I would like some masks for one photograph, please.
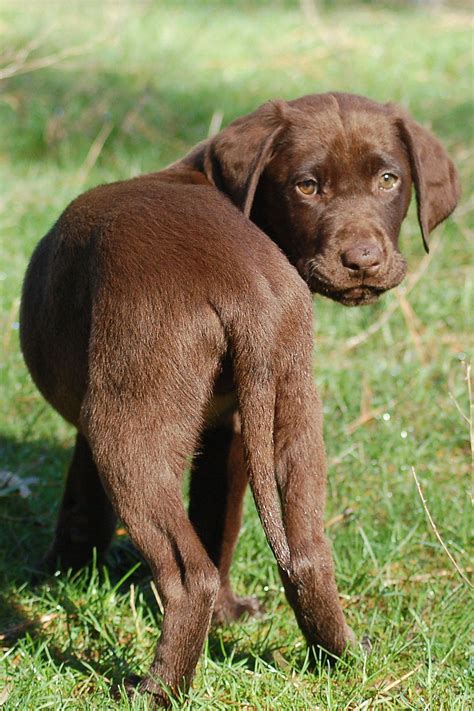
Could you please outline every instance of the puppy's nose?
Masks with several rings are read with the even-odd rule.
[[[380,268],[383,257],[381,248],[377,244],[370,242],[362,243],[350,248],[341,254],[341,261],[346,268],[357,273],[363,272],[370,275],[375,274]]]

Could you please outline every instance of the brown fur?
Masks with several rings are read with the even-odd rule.
[[[134,543],[148,560],[165,607],[162,631],[149,675],[138,684],[164,706],[169,700],[162,683],[174,693],[189,686],[213,613],[220,622],[259,610],[254,598],[237,598],[230,587],[229,570],[241,519],[242,501],[248,477],[265,532],[277,560],[287,596],[307,641],[340,656],[351,637],[338,600],[330,548],[324,535],[325,465],[320,406],[312,378],[312,309],[310,288],[347,304],[367,303],[402,280],[406,265],[397,248],[399,228],[407,210],[414,180],[423,237],[453,210],[458,194],[456,172],[437,140],[395,108],[348,95],[330,94],[268,104],[236,122],[165,171],[93,189],[75,200],[39,244],[31,260],[25,280],[21,312],[21,343],[27,365],[42,394],[78,431],[54,540],[45,562],[48,569],[79,567],[89,562],[94,548],[103,556],[113,535],[116,514],[123,520]],[[400,177],[396,190],[382,196],[375,186],[378,174],[389,169]],[[181,500],[181,478],[193,457],[189,514]],[[316,176],[321,190],[311,198],[297,193],[296,182]]]

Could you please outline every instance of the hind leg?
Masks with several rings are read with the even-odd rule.
[[[43,560],[42,567],[51,573],[58,568],[65,570],[71,568],[75,570],[87,565],[91,560],[95,548],[99,562],[103,559],[114,533],[116,518],[112,507],[104,490],[86,438],[78,432],[72,460],[69,467],[65,488],[59,511],[53,543]]]
[[[181,472],[185,465],[185,458],[179,465],[176,461],[176,453],[162,451],[161,457],[154,461],[154,480],[147,478],[153,473],[135,459],[132,470],[118,483],[111,471],[104,470],[105,479],[113,489],[118,513],[127,528],[133,543],[148,561],[164,607],[164,615],[160,636],[149,673],[138,683],[138,690],[152,694],[156,703],[165,706],[169,704],[168,690],[171,696],[188,690],[206,637],[219,584],[219,576],[194,530],[184,509],[181,497]],[[123,443],[120,456],[128,457],[124,450],[128,443]],[[129,693],[133,693],[135,682],[128,686]],[[142,448],[147,449],[145,441]]]
[[[148,313],[142,300],[130,319],[129,292],[123,304],[116,297],[107,309],[96,309],[97,316],[90,348],[90,371],[89,388],[82,407],[81,417],[101,478],[116,512],[125,525],[134,544],[147,560],[164,607],[164,615],[160,637],[149,673],[138,683],[139,690],[152,693],[157,704],[170,705],[169,697],[188,689],[205,640],[219,586],[219,575],[189,520],[182,501],[182,477],[198,444],[205,411],[226,345],[221,325],[212,309],[198,309],[193,298],[188,313],[179,301],[166,300],[181,307],[180,313],[169,313],[164,328],[153,327],[159,320],[152,309]],[[115,343],[109,354],[105,349],[104,343]],[[113,357],[118,350],[121,358]],[[160,301],[158,315],[163,310]]]
[[[197,535],[184,509],[181,491],[182,474],[197,441],[200,413],[194,399],[190,398],[189,405],[184,402],[185,388],[171,400],[167,404],[166,417],[157,417],[156,413],[162,411],[161,397],[154,404],[149,402],[135,403],[130,399],[130,406],[116,418],[109,418],[107,412],[118,412],[119,402],[113,403],[110,409],[102,393],[100,408],[91,406],[96,413],[87,421],[94,453],[102,478],[118,515],[125,525],[134,544],[148,562],[164,607],[164,615],[160,637],[149,673],[138,684],[138,689],[152,694],[156,703],[165,706],[169,705],[169,698],[188,689],[206,637],[219,584],[219,575]],[[133,684],[127,688],[132,694]]]
[[[247,484],[247,474],[244,462],[241,438],[238,428],[228,425],[207,429],[201,438],[199,453],[193,463],[190,491],[189,517],[210,558],[219,571],[220,587],[214,609],[214,620],[219,623],[235,620],[245,614],[253,615],[260,611],[258,600],[254,597],[237,597],[232,589],[230,579],[230,568],[238,537],[242,516],[243,500]]]

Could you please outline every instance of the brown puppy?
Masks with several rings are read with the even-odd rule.
[[[90,190],[72,203],[36,248],[25,279],[21,313],[21,344],[31,375],[47,400],[79,430],[47,566],[80,567],[89,561],[94,548],[103,556],[113,535],[116,514],[123,520],[136,546],[148,560],[165,606],[162,632],[150,673],[139,685],[165,706],[169,699],[162,685],[174,692],[189,687],[213,611],[220,621],[259,609],[255,600],[234,597],[228,572],[240,524],[242,500],[248,476],[265,532],[276,558],[289,600],[307,641],[339,656],[351,638],[338,601],[330,549],[323,533],[325,470],[320,408],[312,377],[312,313],[310,288],[347,304],[368,303],[403,279],[406,264],[397,249],[398,234],[415,183],[420,223],[426,246],[429,231],[453,210],[459,193],[455,168],[436,139],[397,109],[354,96],[331,94],[267,104],[195,148],[187,157],[162,172]],[[189,515],[181,500],[181,477],[193,454]]]

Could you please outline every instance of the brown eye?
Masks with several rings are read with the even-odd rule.
[[[297,183],[297,187],[300,192],[306,196],[310,196],[316,194],[318,189],[318,182],[314,179],[309,179]]]
[[[381,175],[378,182],[378,187],[384,190],[389,190],[393,188],[398,183],[399,179],[396,175],[387,172]]]

